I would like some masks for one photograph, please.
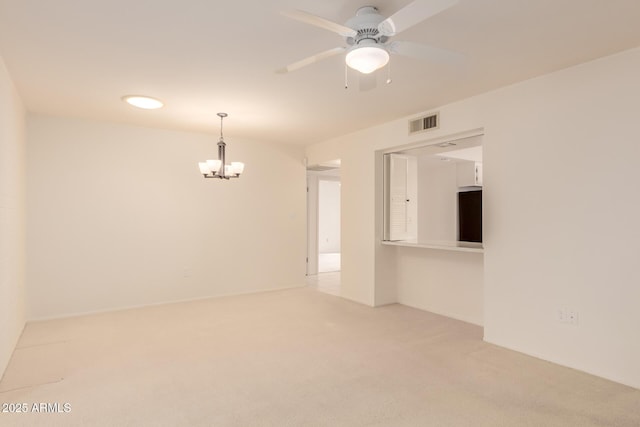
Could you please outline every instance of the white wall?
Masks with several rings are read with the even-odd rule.
[[[483,325],[483,254],[473,253],[457,253],[453,256],[445,251],[398,247],[395,254],[396,274],[393,279],[397,284],[397,302],[479,325]],[[453,242],[457,240],[457,161],[445,162],[433,159],[433,154],[417,157],[418,171],[418,242],[436,244],[440,242]]]
[[[229,181],[205,179],[197,171],[197,162],[217,155],[215,135],[171,131],[97,122],[33,115],[28,118],[28,284],[29,318],[37,319],[181,300],[304,285],[305,263],[305,172],[302,149],[259,142],[237,140],[231,135],[227,137],[227,159],[246,162],[246,170],[241,178]]]
[[[318,237],[319,253],[340,253],[340,181],[320,178],[318,185],[319,190],[318,195],[319,202],[318,207]]]
[[[439,286],[441,304],[436,304],[415,277],[439,278],[464,277],[473,294],[485,297],[466,309],[465,318],[482,313],[487,341],[640,388],[640,345],[637,328],[640,323],[640,271],[637,267],[637,243],[640,239],[640,204],[636,187],[637,163],[640,156],[638,116],[640,49],[635,49],[438,108],[442,126],[436,131],[412,137],[406,136],[406,118],[308,147],[307,155],[312,163],[338,157],[342,158],[343,222],[343,295],[367,304],[397,301],[400,295],[410,296],[412,304],[448,315],[452,309],[448,304],[461,287],[429,279],[429,287]],[[377,214],[380,210],[376,188],[378,164],[375,150],[443,137],[484,127],[483,149],[484,183],[484,279],[481,274],[483,256],[455,252],[434,254],[432,250],[381,247],[378,242]],[[563,305],[579,311],[579,326],[558,323],[555,311]],[[396,273],[382,278],[382,269]]]
[[[382,185],[382,155],[374,150],[388,145],[385,136],[395,140],[399,130],[406,131],[406,123],[402,122],[395,130],[383,125],[307,147],[308,164],[318,164],[337,158],[341,160],[341,296],[369,305],[376,305],[395,301],[395,290],[385,286],[378,289],[374,285],[375,281],[393,270],[393,263],[389,257],[379,257],[379,253],[386,252],[388,248],[380,246],[382,231],[382,217],[373,215],[377,208],[382,209],[382,194],[374,192],[375,184]]]
[[[25,172],[26,168],[25,157],[25,109],[0,56],[0,379],[2,377],[25,323]]]
[[[435,241],[446,241],[451,242],[457,240],[457,194],[458,190],[457,183],[456,162],[440,162],[436,166],[430,156],[420,156],[418,160],[418,177],[419,205],[418,242]]]
[[[483,273],[482,254],[469,252],[460,252],[453,255],[447,251],[431,249],[421,249],[402,247],[398,247],[395,254],[397,291],[397,302],[409,306],[432,312],[478,325],[483,325],[483,294],[482,277]]]
[[[485,139],[484,166],[486,213],[485,270],[485,340],[640,388],[640,342],[638,331],[640,323],[640,271],[637,265],[640,236],[640,199],[637,195],[637,164],[640,157],[639,98],[640,48],[498,91],[488,99],[488,135]],[[557,323],[556,309],[564,306],[579,310],[579,323],[577,327]]]

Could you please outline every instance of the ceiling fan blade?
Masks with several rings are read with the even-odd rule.
[[[344,52],[347,49],[343,47],[336,47],[309,57],[288,65],[275,71],[277,73],[282,74],[297,70],[311,64],[330,57]]]
[[[464,62],[464,55],[456,52],[412,42],[400,41],[389,43],[389,50],[391,53],[429,61],[455,65]]]
[[[446,9],[450,8],[458,2],[458,0],[416,0],[395,13],[378,25],[378,30],[382,35],[391,36],[395,35],[430,17],[435,15]]]
[[[377,81],[376,72],[365,74],[359,73],[359,90],[362,92],[373,90],[377,87]]]
[[[345,37],[353,37],[357,35],[356,31],[350,28],[315,15],[299,10],[291,10],[289,11],[281,12],[281,14],[290,18],[312,25],[337,33]]]

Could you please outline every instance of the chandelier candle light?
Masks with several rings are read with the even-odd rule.
[[[229,164],[225,164],[225,150],[226,144],[223,138],[223,119],[228,116],[227,113],[217,113],[221,120],[220,131],[220,138],[217,144],[218,146],[218,160],[208,160],[205,162],[200,162],[198,163],[200,171],[203,174],[204,178],[215,178],[224,179],[237,178],[244,172],[244,163],[240,162],[232,162]]]

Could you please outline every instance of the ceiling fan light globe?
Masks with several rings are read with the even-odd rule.
[[[389,60],[389,53],[383,48],[375,46],[363,46],[361,47],[357,47],[351,50],[346,56],[346,65],[364,74],[369,74],[386,65]]]

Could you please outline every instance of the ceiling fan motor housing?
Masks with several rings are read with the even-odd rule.
[[[358,9],[355,16],[347,21],[346,25],[356,31],[357,35],[354,37],[347,37],[346,42],[350,45],[357,45],[365,40],[374,42],[377,44],[384,44],[388,39],[388,37],[380,34],[378,26],[385,18],[378,13],[378,9],[373,6],[365,6]]]
[[[390,42],[392,37],[433,16],[457,4],[460,0],[414,0],[388,17],[383,17],[375,6],[365,6],[358,9],[355,15],[343,25],[303,11],[294,10],[282,14],[297,20],[338,34],[344,38],[347,46],[330,49],[299,61],[277,71],[284,73],[292,71],[336,55],[346,52],[345,61],[347,66],[364,74],[368,74],[385,66],[389,60],[389,53],[421,59],[452,63],[459,63],[462,59],[462,55],[449,51],[415,43],[398,41]]]

